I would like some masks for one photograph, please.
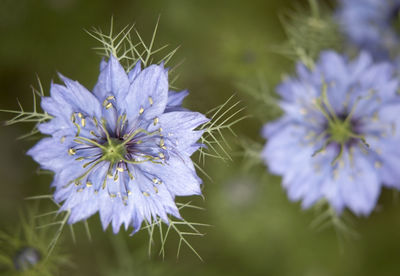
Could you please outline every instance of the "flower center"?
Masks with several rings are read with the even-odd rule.
[[[314,156],[326,149],[326,147],[332,143],[336,143],[339,147],[339,151],[337,155],[332,162],[333,166],[341,158],[345,147],[349,146],[349,142],[355,139],[363,144],[367,147],[369,147],[365,140],[364,136],[354,131],[353,124],[351,120],[356,109],[357,104],[361,98],[359,98],[354,102],[352,107],[350,111],[345,116],[341,116],[337,114],[333,107],[330,103],[327,94],[327,87],[326,83],[323,83],[321,97],[316,100],[316,107],[323,115],[327,119],[327,124],[326,129],[322,132],[320,136],[326,138],[323,146],[312,155]]]
[[[352,126],[350,120],[344,119],[345,120],[339,119],[335,119],[337,120],[332,120],[328,122],[327,133],[331,140],[338,143],[339,144],[344,144],[348,142],[355,134],[352,129]]]
[[[111,162],[113,164],[123,159],[124,159],[124,157],[127,153],[125,146],[124,141],[119,139],[114,138],[110,138],[103,146],[105,147],[102,150],[104,159]]]

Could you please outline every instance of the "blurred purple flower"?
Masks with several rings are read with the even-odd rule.
[[[397,56],[400,39],[399,33],[400,29],[400,0],[339,0],[339,7],[337,13],[337,18],[341,26],[344,33],[348,36],[349,40],[363,50],[368,50],[377,60],[387,59],[391,57]]]
[[[357,215],[369,215],[375,206],[382,186],[400,188],[400,137],[396,130],[399,125],[400,115],[400,102],[398,94],[399,82],[394,76],[394,67],[388,63],[373,63],[372,57],[364,51],[353,62],[332,51],[322,53],[314,69],[310,70],[302,64],[298,64],[296,77],[286,79],[276,90],[282,98],[280,105],[285,113],[281,118],[264,126],[263,135],[268,141],[262,153],[262,157],[268,166],[271,173],[283,176],[283,184],[291,201],[302,200],[302,208],[307,208],[323,198],[340,214],[346,206]]]
[[[168,91],[168,71],[161,65],[152,65],[142,70],[140,62],[127,74],[116,58],[111,56],[108,62],[103,61],[100,66],[101,72],[92,93],[77,82],[60,75],[65,85],[51,84],[51,97],[43,97],[41,104],[43,109],[54,117],[49,122],[39,125],[39,131],[52,136],[43,139],[27,153],[42,167],[55,173],[52,185],[55,189],[54,198],[58,203],[63,202],[61,210],[70,210],[69,223],[74,223],[89,217],[98,211],[104,230],[111,222],[114,233],[118,232],[122,223],[127,228],[132,224],[135,232],[139,230],[144,219],[149,222],[159,217],[168,224],[168,213],[180,219],[179,211],[174,201],[175,196],[185,196],[201,194],[200,186],[201,180],[197,175],[190,157],[201,145],[196,143],[204,131],[193,130],[208,120],[204,115],[182,109],[181,104],[188,91],[178,92]]]

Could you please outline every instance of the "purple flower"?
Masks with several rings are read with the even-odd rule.
[[[398,94],[399,82],[394,76],[395,69],[388,63],[373,63],[371,56],[363,51],[353,62],[334,52],[329,51],[321,54],[320,58],[313,70],[309,70],[302,64],[298,64],[296,77],[286,79],[276,90],[282,98],[280,105],[285,113],[281,118],[264,126],[263,136],[269,140],[261,154],[271,173],[283,176],[283,185],[292,201],[302,200],[302,207],[307,208],[324,198],[339,214],[346,207],[358,215],[369,215],[375,206],[382,186],[400,188],[400,137],[396,129],[399,125],[400,115],[400,102]]]
[[[142,70],[140,62],[127,74],[116,58],[111,56],[108,62],[103,61],[100,66],[101,72],[92,93],[77,82],[60,75],[65,85],[51,84],[50,97],[43,97],[41,103],[43,109],[54,117],[50,121],[39,125],[40,132],[52,136],[43,139],[27,153],[45,169],[55,173],[52,185],[55,189],[54,198],[58,203],[63,202],[61,210],[70,210],[69,223],[74,223],[89,217],[98,211],[104,230],[111,222],[114,233],[119,231],[121,224],[125,224],[125,230],[132,224],[135,232],[139,230],[144,219],[149,222],[159,217],[168,224],[167,214],[180,218],[179,212],[174,200],[176,196],[200,195],[201,180],[197,175],[190,157],[201,145],[196,143],[204,132],[195,129],[208,120],[204,115],[184,109],[180,106],[188,91],[178,92],[168,91],[168,71],[161,65],[152,65]]]
[[[387,59],[398,54],[399,41],[400,21],[399,13],[400,9],[400,0],[339,0],[339,7],[337,13],[337,18],[344,32],[352,43],[362,49],[370,51],[373,56],[378,59]]]

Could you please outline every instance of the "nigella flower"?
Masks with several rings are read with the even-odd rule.
[[[393,57],[398,54],[398,50],[400,39],[399,33],[400,29],[400,19],[399,15],[400,7],[400,0],[339,0],[339,8],[337,14],[337,18],[341,26],[343,31],[348,37],[350,41],[362,49],[370,51],[376,59],[387,59],[391,56]]]
[[[322,53],[314,69],[309,71],[302,63],[297,66],[297,77],[287,78],[276,90],[282,98],[280,105],[284,112],[283,116],[276,121],[266,125],[263,130],[263,134],[268,141],[261,155],[272,173],[283,176],[283,184],[291,200],[302,200],[302,205],[305,209],[323,198],[340,214],[346,207],[358,215],[368,215],[374,209],[382,186],[400,188],[400,141],[396,129],[400,115],[400,103],[398,93],[399,81],[393,77],[394,69],[390,63],[373,63],[372,57],[364,51],[353,62],[332,51]]]
[[[101,72],[92,93],[77,82],[60,75],[65,85],[51,84],[50,97],[43,97],[41,103],[43,109],[54,117],[51,121],[38,125],[39,132],[52,136],[43,139],[28,152],[42,167],[55,173],[52,185],[55,189],[54,198],[57,202],[63,202],[61,210],[70,210],[69,224],[88,218],[98,211],[104,230],[111,222],[114,233],[119,231],[121,224],[134,227],[135,232],[140,229],[143,220],[150,222],[159,217],[168,223],[167,215],[180,216],[174,200],[176,196],[201,195],[200,185],[202,180],[197,176],[190,157],[201,145],[196,143],[204,131],[195,130],[198,126],[208,121],[204,115],[181,108],[182,99],[187,95],[187,91],[179,92],[168,91],[168,71],[161,65],[152,65],[142,70],[140,62],[127,74],[115,57],[111,56],[107,62],[103,61],[100,66]]]

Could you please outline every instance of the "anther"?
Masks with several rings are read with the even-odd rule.
[[[78,115],[79,118],[82,118],[83,117],[82,113],[79,112]]]
[[[157,187],[153,187],[156,194],[157,192],[158,194],[158,188]]]
[[[164,139],[160,139],[160,147],[165,150],[167,149],[165,145],[165,143]]]
[[[93,184],[89,181],[87,181],[86,184],[87,187],[92,187]]]
[[[76,150],[72,148],[69,148],[68,153],[70,155],[75,155],[76,154]]]
[[[158,117],[154,118],[154,122],[153,120],[154,125],[157,125],[158,121],[159,123],[159,118]]]
[[[109,195],[111,198],[115,198],[117,196],[114,194],[110,194]]]
[[[81,188],[80,188],[76,191],[79,192],[81,192],[85,189]]]
[[[116,170],[120,172],[123,172],[124,171],[123,167],[117,167]]]
[[[84,117],[83,119],[82,117],[81,122],[82,127],[85,127],[86,123],[86,121]]]
[[[142,106],[139,111],[140,116],[142,113],[143,115],[144,109]]]
[[[152,181],[154,181],[152,182],[156,184],[158,181],[158,179],[157,178],[153,178]]]
[[[161,152],[160,151],[159,156],[162,160],[163,159],[165,158],[165,155]]]
[[[96,133],[92,130],[91,129],[90,134],[93,136],[98,137],[98,135],[96,135]]]
[[[66,139],[65,135],[64,137],[63,135],[60,140],[61,143],[64,143]]]
[[[153,105],[153,101],[152,97],[148,97],[148,98],[150,105]]]
[[[128,196],[132,194],[132,193],[129,189],[127,192]]]
[[[145,192],[143,192],[143,195],[149,197],[151,195],[149,193]]]
[[[111,102],[110,102],[104,107],[107,109],[111,108],[113,106]]]

